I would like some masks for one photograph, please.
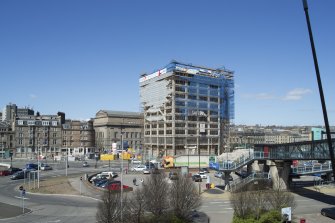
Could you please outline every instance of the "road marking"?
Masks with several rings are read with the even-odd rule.
[[[21,199],[23,198],[18,196],[17,196],[13,196],[16,198]],[[26,200],[30,199],[25,197],[23,199]]]

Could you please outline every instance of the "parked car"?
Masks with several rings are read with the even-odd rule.
[[[176,172],[170,172],[169,175],[169,179],[172,180],[178,180],[178,173]]]
[[[151,173],[151,169],[146,166],[143,170],[143,174],[150,174]]]
[[[105,183],[109,181],[109,179],[105,179],[107,178],[103,179],[95,179],[93,182],[95,186],[100,187],[105,184],[107,184]]]
[[[22,171],[22,169],[13,167],[12,167],[8,169],[9,174],[11,175],[17,172]]]
[[[103,188],[107,189],[108,190],[120,190],[121,188],[121,181],[111,181],[107,183]],[[126,185],[122,185],[123,189],[126,189],[130,187]]]
[[[47,164],[43,164],[42,166],[41,164],[41,168],[40,166],[41,170],[47,171],[45,170],[52,170],[52,167]]]
[[[222,178],[223,176],[223,172],[219,171],[216,171],[214,175],[214,176],[218,178]]]
[[[15,173],[9,178],[12,180],[22,179],[27,178],[29,171],[19,171]]]
[[[0,172],[0,176],[6,176],[11,175],[19,171],[22,171],[22,169],[18,168],[11,167],[13,168],[10,168],[6,170],[1,170]]]
[[[84,162],[83,163],[83,167],[89,167],[89,165],[86,161]]]
[[[133,164],[140,164],[141,162],[141,161],[136,159],[132,159],[131,162]]]
[[[115,178],[119,175],[115,172],[102,172],[96,175],[97,176],[92,177],[90,181],[92,182],[96,179],[104,179]]]
[[[130,169],[133,171],[142,171],[147,167],[144,165],[139,165]]]
[[[198,175],[200,175],[202,179],[207,179],[207,175],[203,172],[199,172]]]
[[[202,168],[201,167],[200,172],[209,173],[209,172],[208,168]]]
[[[202,179],[200,175],[199,174],[195,174],[192,176],[192,180],[196,182],[202,182]]]
[[[38,165],[33,163],[27,163],[25,169],[28,170],[38,170]]]
[[[322,215],[330,218],[335,219],[335,207],[330,207],[332,208],[323,208],[321,209],[321,213]]]
[[[121,181],[109,180],[106,181],[106,182],[100,185],[100,187],[104,188],[108,189],[107,188],[111,187],[111,185],[119,185],[119,189],[120,189]]]

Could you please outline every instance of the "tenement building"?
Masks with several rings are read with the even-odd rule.
[[[57,113],[57,115],[40,115],[37,111],[36,115],[25,115],[17,116],[13,121],[14,130],[15,134],[15,156],[18,157],[35,158],[39,155],[40,156],[56,156],[61,154],[62,140],[62,135],[61,129],[64,122],[65,114],[60,112]]]
[[[200,153],[209,155],[221,153],[228,146],[229,124],[234,117],[234,72],[222,68],[216,69],[180,63],[173,61],[165,67],[149,74],[145,74],[141,75],[139,80],[140,90],[140,98],[144,116],[144,146],[151,154],[156,156]]]
[[[92,158],[95,153],[95,134],[93,126],[93,119],[87,121],[75,120],[65,120],[65,122],[62,126],[62,155],[66,155],[81,158],[84,156]]]

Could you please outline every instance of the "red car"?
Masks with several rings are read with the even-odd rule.
[[[110,190],[120,190],[121,188],[121,181],[108,181],[100,187]],[[129,188],[129,186],[123,185],[123,189],[125,189]]]

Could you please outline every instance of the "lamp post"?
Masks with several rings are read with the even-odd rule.
[[[39,188],[40,182],[40,164],[39,159],[40,161],[39,153],[40,147],[38,147],[37,152],[37,159],[38,163],[37,172],[37,188]]]
[[[200,174],[200,145],[198,148],[199,164],[199,176]],[[201,194],[201,183],[199,180],[199,194]]]
[[[320,97],[322,108],[324,119],[326,130],[327,135],[327,139],[332,167],[334,178],[335,176],[335,164],[334,151],[332,146],[332,142],[329,124],[327,112],[324,95],[323,91],[321,78],[318,63],[313,37],[310,21],[308,11],[308,7],[307,0],[303,0],[303,5],[305,13],[307,23],[312,51],[317,79]]]
[[[2,153],[4,153],[3,148],[3,136],[4,136],[2,132],[1,135],[1,151],[2,163],[3,161],[4,154]]]
[[[123,127],[124,119],[122,120],[121,131],[121,149],[122,153],[121,151],[122,156],[121,163],[121,196],[120,200],[121,212],[121,223],[123,223],[123,155],[124,157],[123,148],[124,150],[123,143]]]

